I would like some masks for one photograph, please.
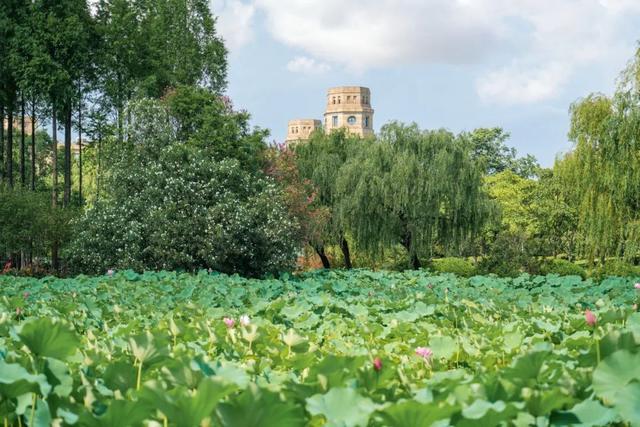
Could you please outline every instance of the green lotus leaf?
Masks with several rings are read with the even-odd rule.
[[[60,397],[66,397],[70,395],[73,389],[73,379],[70,373],[68,366],[64,363],[56,359],[48,358],[45,361],[45,367],[44,372],[50,385],[53,386],[53,394],[54,394]]]
[[[583,427],[597,427],[610,425],[616,419],[617,415],[615,411],[602,405],[599,401],[592,399],[587,399],[577,404],[568,411],[559,413],[553,418],[553,425],[567,425]]]
[[[593,373],[593,388],[597,395],[609,402],[613,400],[617,392],[633,380],[640,381],[640,354],[633,354],[626,350],[619,350],[603,360],[596,368]]]
[[[401,402],[395,403],[378,412],[376,416],[380,418],[387,427],[429,427],[439,421],[448,421],[453,414],[459,411],[458,407],[444,404],[440,405],[433,403],[426,404],[413,400],[409,400]]]
[[[465,426],[484,426],[489,427],[499,425],[503,422],[515,417],[519,410],[515,405],[501,401],[491,402],[481,399],[477,399],[470,405],[462,410],[462,416],[465,418],[461,420],[456,425]]]
[[[200,425],[202,421],[213,415],[213,411],[222,399],[237,389],[235,385],[209,378],[204,378],[194,393],[183,387],[176,388],[168,392],[157,382],[147,382],[140,394],[140,399],[150,407],[155,407],[167,417],[168,421],[180,427],[188,427]]]
[[[122,361],[116,361],[113,363],[108,365],[102,377],[105,385],[112,390],[120,390],[123,394],[129,389],[135,388],[136,384],[136,368],[131,363]]]
[[[80,340],[71,327],[59,321],[53,321],[48,318],[37,318],[24,323],[18,333],[19,338],[29,349],[34,354],[39,357],[48,357],[63,360],[75,353],[80,344]]]
[[[26,393],[39,393],[44,396],[48,395],[52,386],[48,384],[46,376],[42,374],[32,375],[25,368],[18,364],[9,364],[0,358],[0,396],[7,398],[15,398]]]
[[[143,366],[148,367],[167,358],[169,352],[166,338],[155,337],[149,330],[148,332],[130,337],[129,341],[129,345],[132,353],[136,359],[143,364]]]
[[[145,419],[150,418],[153,412],[153,406],[149,405],[144,401],[140,400],[136,401],[118,400],[113,400],[105,411],[99,415],[88,412],[84,412],[80,415],[79,424],[84,427],[135,427],[140,426]]]
[[[293,329],[289,329],[287,332],[282,335],[282,341],[292,350],[298,352],[305,352],[308,348],[308,342],[306,338],[296,333]]]
[[[235,384],[241,388],[246,388],[250,381],[250,378],[246,371],[230,363],[226,363],[224,364],[219,364],[214,368],[215,376],[219,379],[231,383]]]
[[[447,336],[436,336],[429,339],[429,345],[433,352],[435,358],[440,358],[449,359],[459,350],[458,344],[454,338]]]
[[[356,390],[349,388],[332,388],[327,394],[317,394],[306,399],[306,409],[312,415],[322,415],[326,420],[326,427],[366,427],[372,413],[377,409],[377,405],[370,399],[359,395]]]
[[[251,385],[249,388],[233,399],[218,405],[217,414],[223,427],[301,427],[306,425],[304,413],[301,407],[293,403],[283,401],[278,394]]]

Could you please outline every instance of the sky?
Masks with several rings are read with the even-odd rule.
[[[454,132],[467,131],[480,127],[501,127],[511,134],[509,142],[521,155],[534,154],[543,166],[551,166],[557,155],[570,150],[571,144],[567,137],[570,104],[593,92],[613,93],[618,75],[635,53],[640,37],[640,0],[211,0],[211,7],[229,51],[228,93],[237,109],[245,109],[251,113],[253,125],[271,130],[271,140],[282,142],[286,135],[287,121],[296,118],[322,118],[328,87],[348,85],[370,87],[375,130],[389,121],[415,122],[423,129],[445,128]]]

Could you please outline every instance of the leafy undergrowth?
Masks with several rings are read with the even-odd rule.
[[[633,307],[639,297],[631,279],[609,279],[597,284],[576,277],[458,278],[450,275],[430,276],[423,272],[388,273],[364,271],[329,271],[278,280],[249,280],[225,275],[121,272],[112,276],[41,280],[0,277],[0,421],[3,425],[152,426],[231,426],[235,427],[340,426],[380,426],[613,425],[627,423],[640,426],[640,316]],[[591,316],[584,317],[587,308],[597,316],[593,326]]]

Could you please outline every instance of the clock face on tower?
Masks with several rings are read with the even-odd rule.
[[[349,116],[347,120],[348,124],[351,125],[355,125],[356,123],[356,117],[354,116]]]

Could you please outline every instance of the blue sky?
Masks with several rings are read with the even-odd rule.
[[[551,166],[556,155],[571,148],[567,137],[570,103],[592,92],[612,93],[619,73],[634,54],[640,34],[640,0],[212,0],[212,10],[218,17],[218,27],[229,48],[229,93],[236,107],[248,110],[252,115],[254,125],[270,129],[273,140],[284,141],[288,119],[296,118],[322,118],[327,87],[344,85],[361,85],[371,88],[375,129],[391,120],[415,121],[423,128],[446,128],[455,132],[482,127],[501,126],[511,134],[510,144],[522,154],[534,154],[544,166]]]

